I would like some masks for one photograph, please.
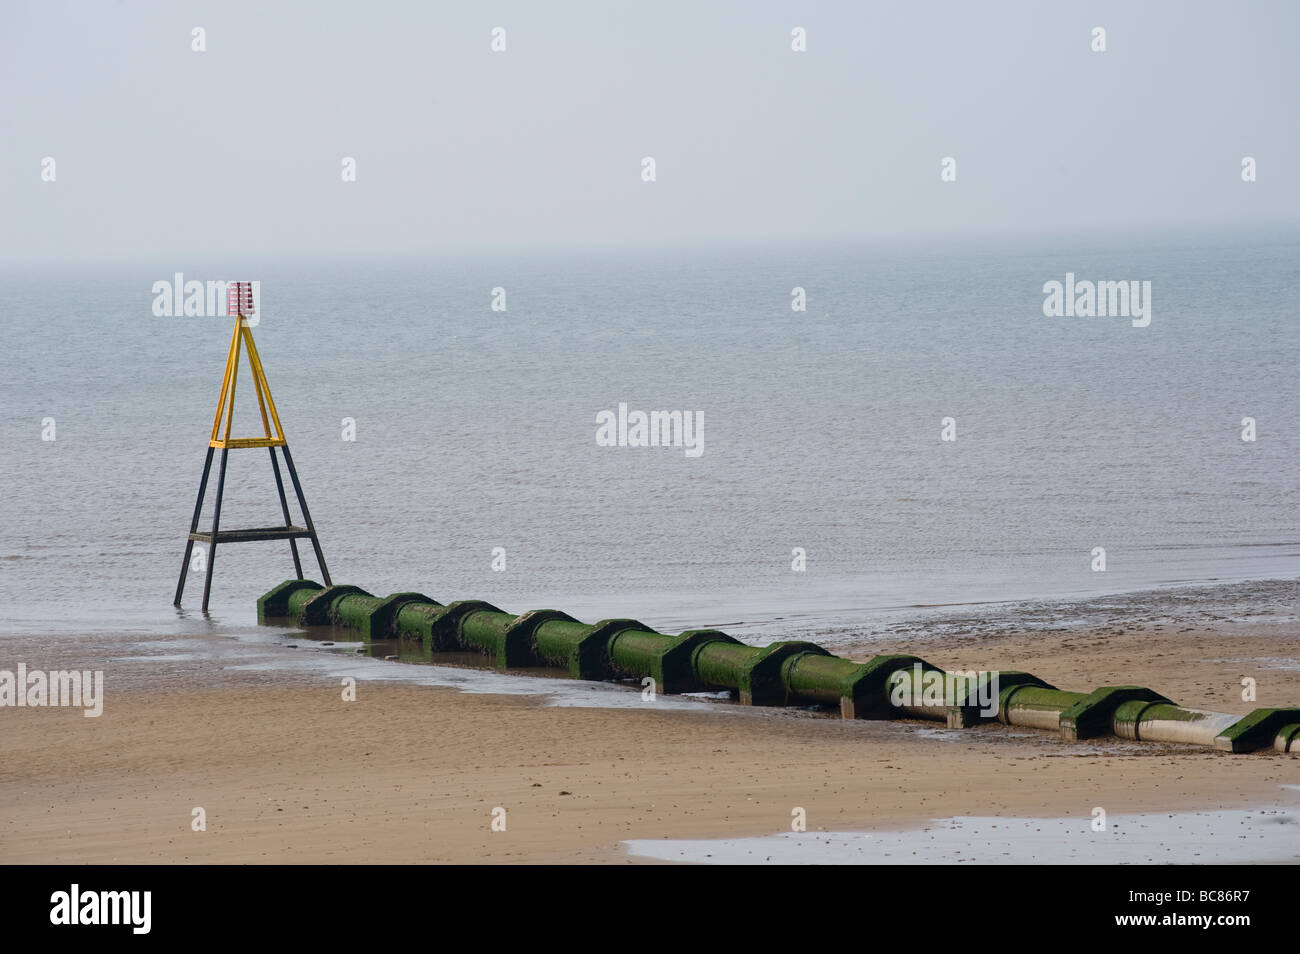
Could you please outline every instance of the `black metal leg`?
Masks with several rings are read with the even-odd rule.
[[[332,583],[305,499],[287,444],[283,444],[282,449],[286,463],[304,518],[305,525],[308,530],[318,563],[320,567],[325,585],[329,587]]]
[[[207,453],[189,533],[194,534],[197,530],[213,457],[214,448],[209,447]],[[179,607],[181,603],[194,541],[188,538],[186,546],[174,601],[174,605]]]
[[[280,470],[274,447],[269,447],[268,450],[270,454],[278,493],[282,508],[286,528],[292,526],[291,518],[284,489]],[[290,542],[294,565],[297,579],[303,579],[300,557],[296,543],[296,539],[290,537]]]
[[[205,579],[202,610],[205,614],[208,610],[211,583],[214,572],[215,559],[224,486],[228,454],[228,448],[223,447],[219,470],[218,486],[216,492],[212,533],[208,559],[207,574]]]
[[[300,557],[295,538],[290,538],[290,545],[295,569],[296,579],[304,579],[302,571]]]

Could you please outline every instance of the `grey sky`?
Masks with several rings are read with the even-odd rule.
[[[1299,222],[1300,6],[1286,3],[807,3],[794,2],[512,3],[69,3],[4,1],[0,15],[0,252],[11,261],[243,252],[258,254],[421,253],[451,248],[933,236],[1220,223],[1271,224]],[[1242,183],[1239,163],[1248,154],[1258,160],[1258,182]],[[1106,27],[1108,52],[1089,51],[1092,27]],[[940,159],[957,158],[957,182],[940,182]],[[658,182],[641,182],[641,157],[656,158]],[[357,158],[357,182],[340,181],[342,157]],[[808,52],[789,49],[794,26],[807,28]],[[206,29],[207,53],[191,52],[191,28]],[[491,29],[506,28],[507,52],[490,51]],[[57,181],[41,182],[41,160],[56,158]]]

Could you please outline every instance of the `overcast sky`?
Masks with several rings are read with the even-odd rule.
[[[449,248],[806,240],[1139,228],[1209,223],[1274,224],[1300,222],[1300,4],[1277,2],[1012,3],[696,2],[215,3],[2,1],[0,14],[0,254],[9,260],[56,260],[242,251],[258,254],[331,255],[358,252],[421,254]],[[1243,156],[1258,160],[1258,182],[1241,182]],[[958,181],[940,182],[940,161],[954,156]],[[357,182],[341,181],[342,158],[355,157]],[[807,52],[790,50],[794,27],[807,30]],[[657,182],[641,181],[644,156],[655,157]],[[1090,50],[1095,26],[1106,28],[1106,53]],[[505,28],[506,51],[491,51],[493,27]],[[206,30],[206,53],[191,50],[194,27]],[[54,157],[56,181],[41,181],[43,158]]]

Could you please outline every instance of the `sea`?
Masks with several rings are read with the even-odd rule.
[[[226,314],[173,314],[175,281],[257,280],[260,310],[252,330],[333,580],[378,593],[418,590],[442,602],[481,598],[513,613],[548,606],[585,620],[630,616],[663,631],[716,626],[750,641],[815,637],[829,648],[906,631],[924,639],[954,625],[994,632],[1152,615],[1152,607],[1200,607],[1208,617],[1295,619],[1300,571],[1300,232],[1211,231],[917,242],[473,251],[368,260],[177,260],[0,267],[6,336],[0,357],[0,660],[48,646],[109,660],[129,646],[178,638],[210,647],[196,657],[238,666],[242,647],[266,653],[255,600],[294,573],[287,542],[227,543],[215,552],[210,613],[199,612],[205,569],[190,573],[182,608],[172,604],[233,326]],[[231,450],[221,528],[283,522],[266,449]],[[1046,285],[1132,281],[1149,288],[1147,317],[1045,314]],[[695,423],[696,448],[599,441],[600,422],[623,412],[675,411]],[[241,366],[233,437],[261,434],[248,365]],[[211,524],[215,469],[201,524]],[[304,574],[322,579],[305,544]]]

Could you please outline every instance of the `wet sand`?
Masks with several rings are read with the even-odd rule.
[[[809,832],[896,828],[954,816],[1088,817],[1098,805],[1109,814],[1292,806],[1281,786],[1300,784],[1300,759],[1268,752],[1235,756],[1202,748],[1106,740],[1065,744],[1049,734],[995,724],[958,732],[927,723],[843,721],[806,711],[744,709],[726,704],[686,712],[658,702],[620,709],[556,707],[536,697],[470,694],[444,688],[361,681],[355,702],[344,702],[338,680],[321,674],[281,684],[110,693],[102,717],[88,720],[78,709],[0,709],[0,862],[636,862],[619,843],[627,839],[740,837],[789,831],[793,808],[805,808]],[[1272,704],[1300,704],[1300,666],[1295,661],[1296,630],[1274,625],[1251,634],[1134,627],[945,641],[946,652],[874,640],[860,655],[911,648],[943,667],[1026,669],[1068,690],[1137,681],[1186,704],[1235,712]],[[1257,679],[1259,703],[1241,701],[1241,677]],[[493,808],[505,808],[506,831],[492,831]],[[192,831],[194,808],[205,810],[207,831]]]

